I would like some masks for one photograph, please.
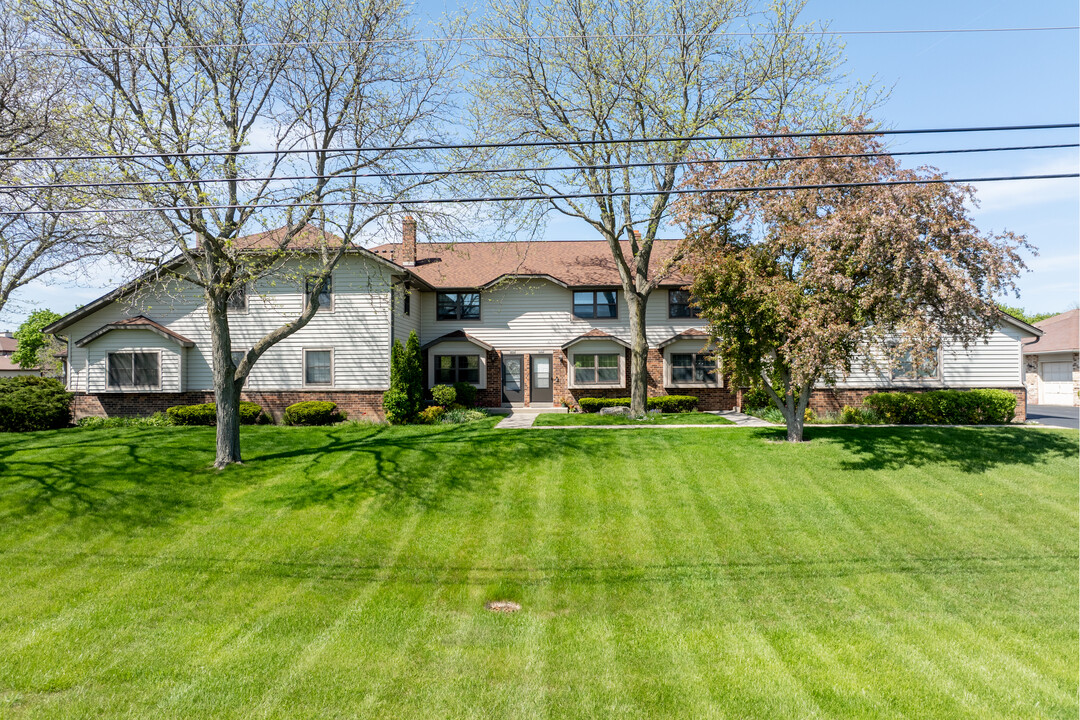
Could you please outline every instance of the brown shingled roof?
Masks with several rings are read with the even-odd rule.
[[[0,335],[0,353],[14,353],[17,349],[17,341],[12,337],[8,337],[5,335]]]
[[[1065,351],[1077,352],[1080,348],[1080,310],[1074,309],[1033,324],[1044,331],[1044,335],[1037,340],[1024,346],[1024,353],[1029,354]]]
[[[417,243],[417,263],[410,270],[430,285],[437,288],[478,288],[504,278],[536,276],[545,277],[572,287],[594,287],[619,286],[621,282],[607,242],[600,241],[536,241],[500,242]],[[658,272],[678,247],[678,240],[656,240],[650,265]],[[401,244],[391,243],[370,248],[380,256],[399,263]],[[678,286],[688,284],[688,277],[672,274],[663,280],[663,285]],[[623,253],[630,256],[629,243],[623,243]]]
[[[321,247],[324,241],[327,247],[337,247],[345,242],[342,238],[330,232],[308,224],[289,242],[288,249],[316,249]],[[258,250],[262,249],[271,250],[278,249],[283,241],[287,231],[286,226],[276,229],[244,236],[236,239],[235,243],[237,247],[249,250]]]

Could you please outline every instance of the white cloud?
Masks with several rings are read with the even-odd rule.
[[[983,214],[1012,210],[1050,203],[1072,203],[1075,207],[1080,201],[1080,179],[1074,178],[1056,179],[990,182],[974,184],[980,206],[977,212]],[[1052,161],[1023,168],[1014,174],[1039,175],[1077,173],[1077,158],[1059,158]]]

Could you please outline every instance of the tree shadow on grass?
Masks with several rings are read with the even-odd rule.
[[[315,505],[331,505],[375,498],[387,506],[409,506],[423,510],[435,508],[455,494],[492,491],[499,477],[552,457],[566,444],[536,433],[527,436],[497,431],[485,424],[481,426],[446,426],[442,428],[379,428],[361,431],[344,428],[326,433],[319,442],[277,452],[249,453],[248,464],[278,467],[287,463],[303,476],[285,485],[276,485],[274,493],[263,500],[266,505],[299,509]]]
[[[160,449],[161,431],[88,431],[67,430],[28,434],[0,444],[0,519],[18,520],[39,515],[51,514],[65,519],[103,523],[115,528],[131,528],[163,524],[192,509],[213,507],[217,496],[205,473],[192,472],[188,454]]]
[[[1078,445],[1076,436],[1067,433],[1001,426],[973,428],[896,427],[808,428],[805,436],[812,441],[838,443],[851,453],[851,458],[840,461],[840,468],[846,470],[892,470],[930,465],[942,465],[952,467],[966,473],[979,473],[1006,466],[1032,466],[1063,460],[1078,459]]]

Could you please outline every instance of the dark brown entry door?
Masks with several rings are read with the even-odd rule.
[[[502,355],[502,380],[503,396],[502,400],[504,404],[510,404],[523,403],[524,399],[523,380],[524,365],[523,355]]]
[[[552,355],[531,355],[530,393],[531,403],[549,403],[553,402],[552,379]]]

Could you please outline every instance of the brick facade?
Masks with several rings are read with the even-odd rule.
[[[177,393],[109,393],[93,394],[77,393],[73,400],[73,419],[89,416],[114,417],[128,417],[147,416],[176,405],[200,404],[214,401],[214,393],[198,391]],[[383,419],[382,391],[251,391],[242,393],[242,400],[258,403],[279,423],[286,407],[297,402],[317,400],[328,400],[336,403],[340,409],[348,413],[349,419]]]
[[[931,387],[924,388],[875,388],[847,389],[833,388],[814,390],[811,395],[809,406],[814,412],[818,414],[839,412],[845,405],[853,407],[859,407],[865,398],[874,393],[890,391],[915,392],[923,392],[949,388]],[[1017,398],[1016,410],[1013,421],[1023,423],[1026,419],[1026,409],[1027,393],[1024,387],[1003,387],[995,389],[1001,389],[1011,393]]]

